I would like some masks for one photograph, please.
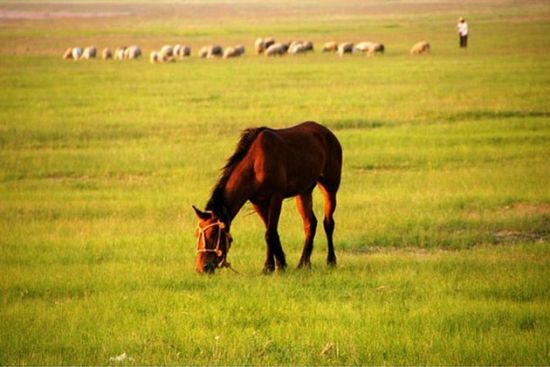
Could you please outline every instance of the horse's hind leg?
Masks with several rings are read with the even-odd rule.
[[[324,199],[324,218],[323,222],[324,228],[327,238],[328,253],[327,256],[327,264],[330,266],[336,266],[336,258],[334,250],[333,235],[335,224],[333,217],[336,207],[337,200],[336,199],[337,185],[332,185],[328,182],[321,180],[319,182],[319,186],[323,195]]]
[[[312,189],[307,192],[296,197],[296,201],[298,210],[303,220],[304,226],[305,241],[302,254],[300,260],[298,267],[300,268],[306,266],[311,267],[310,258],[313,248],[313,243],[317,225],[317,220],[313,212],[312,195]]]

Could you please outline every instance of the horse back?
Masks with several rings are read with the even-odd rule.
[[[249,161],[252,165],[255,176],[259,184],[271,188],[282,191],[286,197],[294,196],[303,192],[314,186],[320,178],[330,179],[337,186],[339,185],[342,160],[342,148],[336,136],[327,128],[315,122],[309,121],[292,127],[281,129],[264,129],[258,135],[249,152]]]

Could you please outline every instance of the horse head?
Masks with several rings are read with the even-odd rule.
[[[232,242],[232,238],[225,223],[216,215],[211,211],[202,211],[193,206],[196,215],[199,220],[196,232],[197,244],[197,250],[196,271],[200,273],[206,273],[213,274],[216,268],[228,267],[230,266],[226,259],[229,250]]]

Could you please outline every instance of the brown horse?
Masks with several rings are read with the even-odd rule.
[[[312,207],[312,191],[318,184],[324,197],[324,228],[327,236],[328,250],[327,263],[332,266],[337,265],[333,244],[334,221],[333,216],[336,206],[336,194],[340,184],[342,160],[342,149],[340,143],[332,132],[320,124],[309,121],[286,129],[274,129],[263,127],[244,130],[235,152],[228,160],[206,206],[205,212],[193,207],[199,220],[197,232],[197,252],[196,271],[201,272],[213,273],[217,267],[229,267],[226,259],[232,240],[230,233],[231,222],[245,203],[250,201],[266,226],[265,238],[267,245],[267,255],[263,272],[270,273],[277,269],[284,270],[287,265],[277,230],[283,199],[296,196],[297,208],[304,222],[305,242],[298,267],[309,266],[317,223]]]

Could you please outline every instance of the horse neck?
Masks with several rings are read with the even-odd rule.
[[[250,180],[246,179],[248,175],[244,174],[242,170],[236,169],[225,179],[218,183],[207,206],[207,209],[212,210],[224,221],[227,226],[230,226],[232,221],[246,202],[246,201],[250,199],[251,187]]]
[[[249,199],[254,191],[254,181],[252,178],[255,176],[249,172],[251,168],[247,161],[248,160],[243,160],[232,172],[224,187],[224,196],[232,214],[232,218],[236,216],[240,210]]]

